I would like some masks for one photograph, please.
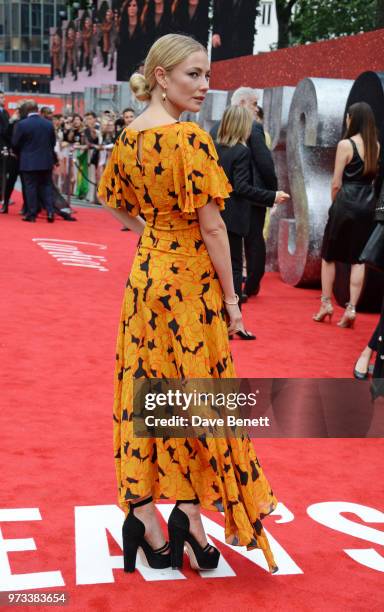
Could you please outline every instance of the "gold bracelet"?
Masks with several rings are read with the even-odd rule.
[[[230,305],[237,305],[239,301],[239,297],[236,293],[235,296],[236,301],[233,302],[229,301],[226,300],[225,297],[223,299],[224,303]]]

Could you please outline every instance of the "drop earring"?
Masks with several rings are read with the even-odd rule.
[[[167,97],[165,89],[162,94],[162,98],[163,102],[165,102]]]

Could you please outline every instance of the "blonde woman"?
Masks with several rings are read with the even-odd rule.
[[[188,548],[191,566],[196,569],[215,569],[221,553],[208,543],[200,517],[200,507],[205,510],[224,511],[226,541],[230,544],[262,549],[272,573],[277,568],[260,520],[275,509],[277,502],[258,462],[250,438],[136,438],[133,433],[132,414],[132,382],[134,378],[235,378],[228,335],[244,328],[233,284],[227,231],[220,214],[231,187],[217,161],[217,154],[210,136],[196,124],[178,120],[183,111],[198,112],[208,91],[210,70],[207,51],[199,42],[184,35],[170,34],[159,38],[151,47],[145,62],[144,75],[133,75],[130,82],[136,97],[148,103],[146,110],[122,131],[100,183],[99,196],[121,222],[141,236],[125,292],[116,355],[114,415],[114,448],[120,505],[126,513],[123,529],[124,569],[134,572],[137,550],[141,548],[151,568],[182,567],[184,543]],[[174,499],[176,503],[168,522],[170,544],[165,542],[153,500]]]
[[[271,207],[276,203],[283,203],[290,197],[282,191],[271,191],[254,186],[251,181],[251,153],[246,143],[251,134],[253,118],[246,106],[231,106],[226,109],[218,129],[216,146],[220,162],[233,188],[231,195],[221,213],[227,227],[230,249],[235,294],[242,295],[243,239],[249,232],[252,205],[256,206]],[[254,341],[255,337],[251,332],[239,330],[237,334],[241,339]]]

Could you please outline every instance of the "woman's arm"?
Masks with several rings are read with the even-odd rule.
[[[342,180],[343,172],[345,167],[351,160],[353,155],[353,151],[351,143],[347,140],[341,140],[337,146],[336,152],[335,165],[333,177],[331,185],[331,198],[333,202],[335,198],[342,185]]]
[[[119,208],[120,209],[110,207],[103,204],[103,207],[109,211],[114,217],[120,221],[123,225],[139,235],[142,235],[145,226],[145,222],[143,218],[139,216],[133,216],[128,213],[125,209]]]
[[[206,205],[197,209],[200,226],[201,234],[213,265],[218,276],[224,295],[224,301],[234,302],[235,298],[229,242],[226,227],[216,203],[212,200]],[[240,309],[237,304],[231,305],[225,304],[230,319],[229,330],[229,334],[239,330],[244,331]]]

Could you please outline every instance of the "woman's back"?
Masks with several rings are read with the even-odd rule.
[[[364,155],[363,151],[364,149],[363,144],[360,145],[360,149],[363,153],[359,153],[358,147],[355,140],[352,138],[348,139],[352,146],[353,152],[352,158],[350,162],[346,164],[343,173],[343,182],[348,182],[371,183],[374,177],[370,175],[364,175]]]
[[[194,225],[199,226],[195,209],[205,205],[211,196],[217,196],[224,208],[223,198],[228,194],[223,187],[230,186],[222,169],[217,167],[217,154],[210,136],[196,124],[192,122],[176,122],[139,130],[128,127],[121,134],[112,155],[111,171],[103,176],[101,190],[105,192],[107,204],[113,200],[116,207],[125,206],[132,215],[142,214],[145,218],[148,226],[157,229],[170,231],[188,229]],[[121,200],[118,200],[116,186],[116,182],[120,183]]]

